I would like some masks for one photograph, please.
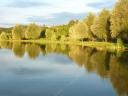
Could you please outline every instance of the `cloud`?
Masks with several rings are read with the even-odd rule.
[[[7,5],[9,7],[23,8],[35,7],[46,6],[51,6],[48,4],[43,2],[39,2],[31,0],[27,1],[28,0],[16,0],[18,1],[14,0]]]
[[[0,16],[0,26],[11,26],[12,23],[12,26],[17,23],[26,24],[30,23],[28,22],[44,23],[52,25],[59,24],[67,23],[69,20],[74,19],[80,19],[85,17],[85,16],[88,12],[92,12],[96,13],[100,11],[101,9],[105,7],[106,8],[111,8],[116,1],[116,0],[79,0],[53,0],[55,1],[47,0],[1,0],[0,3],[0,13],[2,13]]]
[[[91,7],[100,9],[105,8],[112,8],[112,6],[113,6],[115,2],[107,1],[105,2],[97,2],[93,3],[93,2],[86,5],[86,6],[90,6]]]
[[[12,26],[16,25],[14,23],[10,23],[9,21],[9,23],[5,22],[4,23],[0,22],[0,27],[6,27],[4,28],[8,27],[7,28],[11,26]]]
[[[51,14],[50,17],[46,18],[48,17],[38,16],[33,16],[26,18],[28,22],[36,22],[42,24],[43,23],[49,25],[53,25],[54,24],[55,25],[67,23],[71,20],[81,19],[85,17],[87,13],[81,13],[77,14],[73,13],[63,12],[61,13]]]

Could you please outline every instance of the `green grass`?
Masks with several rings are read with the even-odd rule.
[[[103,42],[89,41],[81,42],[83,41],[55,41],[49,40],[41,39],[37,41],[39,42],[37,43],[44,44],[49,43],[62,44],[77,45],[90,47],[95,48],[99,50],[107,50],[112,51],[116,50],[125,51],[126,47],[127,49],[128,47],[125,46],[125,43],[124,45],[120,45],[116,43],[108,42]]]

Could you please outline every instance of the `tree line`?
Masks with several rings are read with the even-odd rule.
[[[71,20],[68,24],[55,26],[49,27],[45,26],[41,26],[37,25],[34,23],[30,24],[27,26],[17,24],[16,26],[10,29],[10,32],[1,32],[0,39],[5,40],[11,39],[16,40],[34,40],[42,38],[44,38],[48,40],[55,40],[68,41],[72,40],[77,41],[75,40],[86,41],[96,41],[111,42],[115,42],[119,39],[123,40],[124,42],[128,42],[128,12],[127,8],[128,4],[128,0],[118,0],[112,10],[104,9],[100,12],[98,14],[90,13],[87,15],[85,19],[81,20]]]

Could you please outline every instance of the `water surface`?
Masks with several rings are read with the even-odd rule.
[[[30,44],[21,43],[17,42],[13,43],[5,42],[0,42],[1,49],[0,50],[0,96],[127,96],[128,94],[128,59],[127,61],[128,54],[127,52],[123,52],[119,54],[118,52],[98,51],[98,50],[86,47],[70,45],[49,44],[41,45],[28,43]]]

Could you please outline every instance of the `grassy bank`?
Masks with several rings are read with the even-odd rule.
[[[19,42],[30,43],[45,44],[50,43],[54,44],[52,43],[57,44],[62,44],[73,45],[77,45],[90,47],[95,48],[99,50],[108,50],[113,51],[117,50],[124,51],[128,49],[128,44],[121,44],[109,42],[102,42],[88,41],[86,42],[85,40],[84,42],[80,41],[59,41],[49,40],[43,39],[40,39],[36,40],[5,40],[3,41],[10,42]],[[2,43],[2,40],[1,41]]]

